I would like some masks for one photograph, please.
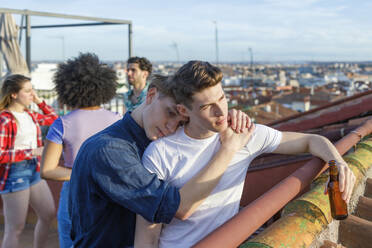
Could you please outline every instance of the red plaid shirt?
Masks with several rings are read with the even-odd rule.
[[[7,180],[10,167],[13,163],[25,160],[29,160],[33,158],[32,153],[32,149],[15,150],[14,145],[17,132],[17,127],[16,120],[12,113],[6,110],[0,112],[0,191],[4,189],[6,180]],[[37,135],[37,146],[39,147],[43,146],[40,125],[45,125],[50,126],[59,116],[54,112],[53,108],[49,106],[43,101],[42,103],[38,104],[38,106],[44,114],[41,114],[34,112],[27,111],[36,125]],[[40,171],[40,162],[38,162],[36,171]]]

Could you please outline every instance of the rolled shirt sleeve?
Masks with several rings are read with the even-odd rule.
[[[169,223],[174,216],[180,204],[180,195],[178,189],[159,179],[156,174],[153,174],[146,170],[142,164],[137,148],[134,144],[124,140],[116,140],[101,147],[99,151],[94,154],[94,160],[102,166],[97,166],[92,172],[93,178],[99,186],[110,199],[133,212],[142,215],[147,221],[158,223]]]

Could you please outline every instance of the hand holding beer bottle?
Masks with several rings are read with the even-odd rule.
[[[328,192],[331,210],[332,217],[337,220],[341,220],[346,219],[348,215],[348,211],[346,202],[342,198],[342,194],[340,191],[339,186],[338,169],[336,165],[336,161],[334,160],[330,160],[328,164],[329,166],[329,175]]]

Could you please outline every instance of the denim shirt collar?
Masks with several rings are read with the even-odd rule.
[[[141,92],[139,96],[137,97],[137,101],[135,104],[130,100],[132,95],[134,94],[133,88],[131,87],[124,95],[124,102],[126,107],[128,111],[132,111],[134,108],[138,107],[141,103],[145,101],[149,85],[149,83],[147,82],[144,88]]]
[[[142,154],[146,148],[150,143],[151,141],[147,136],[144,129],[140,126],[138,124],[132,117],[131,115],[131,111],[127,111],[124,116],[122,120],[121,127],[123,128],[133,135],[133,137],[136,137],[135,140],[137,144],[137,147],[140,148]]]

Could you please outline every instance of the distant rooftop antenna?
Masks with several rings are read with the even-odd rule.
[[[178,44],[175,42],[174,42],[171,44],[172,45],[170,46],[174,48],[176,53],[177,63],[181,62],[180,61],[179,53]]]
[[[253,73],[253,55],[252,48],[249,47],[248,50],[250,54],[250,67]]]
[[[215,25],[215,41],[216,57],[216,64],[220,63],[219,62],[219,56],[218,41],[218,34],[217,21],[213,21],[213,22]]]

